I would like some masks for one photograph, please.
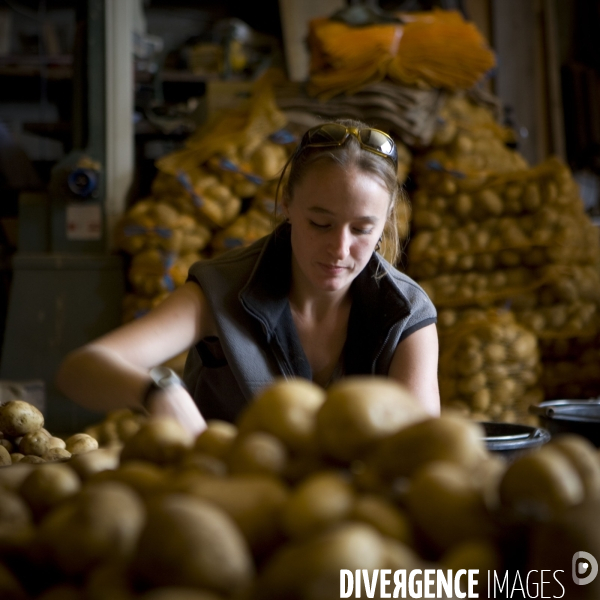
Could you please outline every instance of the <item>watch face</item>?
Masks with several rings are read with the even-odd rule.
[[[158,386],[162,387],[166,387],[170,385],[179,384],[181,380],[173,370],[167,367],[163,366],[159,366],[151,369],[149,374],[152,379]]]

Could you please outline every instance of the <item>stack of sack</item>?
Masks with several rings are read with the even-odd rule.
[[[556,360],[572,362],[570,367],[562,366],[563,384],[581,382],[583,373],[577,368],[581,361],[589,362],[599,324],[600,282],[600,246],[596,229],[584,210],[577,185],[568,167],[554,156],[534,167],[529,167],[521,155],[507,147],[511,134],[497,123],[491,111],[458,94],[448,102],[445,119],[434,147],[414,159],[417,190],[413,195],[413,236],[408,250],[409,272],[427,290],[439,311],[439,323],[442,340],[445,329],[458,327],[477,313],[484,318],[489,307],[509,307],[517,322],[534,333],[539,342],[543,370],[541,380],[546,398],[556,395]]]
[[[537,424],[537,418],[528,413],[529,405],[538,405],[544,398],[544,393],[538,384],[541,370],[537,338],[530,330],[518,324],[510,311],[492,309],[488,311],[466,310],[460,323],[444,330],[441,335],[439,376],[440,392],[444,412],[450,411],[475,420],[489,422],[503,422]]]
[[[467,89],[475,85],[495,64],[495,56],[473,23],[465,21],[459,11],[434,9],[426,12],[399,13],[393,23],[378,23],[357,27],[336,18],[319,18],[311,21],[309,27],[309,42],[311,54],[309,93],[325,101],[338,94],[358,91],[366,85],[388,79],[396,83],[420,87],[442,88],[452,90]]]
[[[129,256],[128,281],[130,290],[125,300],[123,320],[127,322],[146,313],[186,281],[189,268],[193,263],[233,247],[249,244],[272,231],[275,224],[275,194],[276,182],[297,141],[297,136],[288,130],[285,118],[275,105],[270,83],[267,79],[257,82],[253,95],[243,107],[220,114],[188,138],[183,149],[161,157],[157,162],[158,173],[151,186],[151,195],[136,202],[125,214],[117,228],[117,246]]]

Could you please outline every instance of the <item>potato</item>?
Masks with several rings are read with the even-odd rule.
[[[408,425],[427,418],[427,413],[409,391],[399,383],[387,378],[370,376],[354,376],[335,383],[328,388],[325,401],[318,411],[316,417],[317,440],[319,447],[327,456],[347,463],[364,455],[379,441]]]
[[[254,569],[249,548],[239,529],[228,514],[213,504],[200,499],[179,494],[169,494],[155,499],[149,504],[147,518],[138,542],[137,551],[132,564],[132,573],[140,585],[161,586],[185,586],[198,587],[219,593],[232,594],[245,588],[253,579]]]
[[[121,464],[118,468],[103,470],[90,475],[86,481],[86,485],[109,481],[113,481],[125,484],[136,492],[143,498],[148,498],[162,491],[164,487],[166,478],[165,471],[157,465],[145,461],[133,460],[129,460],[125,464]]]
[[[72,584],[57,584],[46,590],[40,595],[36,597],[36,600],[87,600],[82,590],[78,587]],[[119,600],[116,597],[115,600]]]
[[[254,431],[265,431],[274,435],[282,440],[291,451],[300,452],[311,445],[315,427],[315,414],[325,400],[325,391],[316,384],[306,380],[298,378],[289,380],[279,379],[258,394],[252,403],[244,410],[239,419],[238,424],[239,434]]]
[[[43,464],[47,462],[44,458],[31,454],[30,455],[26,455],[18,462],[22,463]]]
[[[4,600],[27,600],[29,596],[28,596],[18,580],[15,576],[4,564],[0,563],[0,597]]]
[[[6,435],[12,437],[22,436],[28,433],[39,430],[44,424],[44,418],[42,413],[34,406],[27,402],[20,400],[12,400],[0,406],[0,430]]]
[[[548,446],[537,451],[517,458],[506,470],[500,482],[499,490],[501,505],[519,513],[536,517],[547,518],[571,506],[579,504],[583,501],[585,493],[583,482],[576,469],[564,455],[558,450]]]
[[[440,560],[440,567],[444,569],[451,569],[453,573],[457,573],[461,569],[473,570],[477,569],[479,574],[478,582],[474,589],[474,591],[484,598],[488,591],[486,585],[488,571],[493,578],[493,573],[501,571],[504,564],[502,553],[497,544],[489,540],[470,540],[456,545],[443,555]],[[461,589],[463,593],[467,592],[464,577],[461,581]]]
[[[600,502],[596,499],[568,509],[549,520],[540,520],[532,523],[529,539],[527,562],[523,568],[529,570],[539,570],[543,569],[556,570],[563,569],[565,577],[557,577],[561,584],[550,578],[551,585],[544,585],[544,594],[550,597],[574,598],[578,600],[594,600],[600,597],[600,578],[596,578],[586,585],[579,585],[573,581],[568,565],[573,564],[575,554],[581,551],[589,552],[594,557],[600,556],[600,534],[597,516],[600,509]]]
[[[256,587],[256,597],[262,600],[276,600],[284,598],[314,600],[329,600],[339,597],[340,587],[340,569],[347,569],[353,572],[357,569],[365,569],[369,571],[381,568],[387,556],[387,548],[381,535],[372,527],[363,523],[343,523],[338,527],[302,541],[283,545],[265,565],[259,575]]]
[[[85,574],[84,600],[131,600],[137,597],[132,587],[128,573],[128,564],[124,562],[114,562],[109,560],[105,562],[100,562],[91,569],[91,572]]]
[[[25,455],[32,455],[42,457],[45,455],[49,448],[50,437],[43,430],[36,430],[28,433],[22,436],[18,446],[19,451]]]
[[[36,519],[40,519],[49,510],[77,492],[81,485],[78,475],[68,466],[63,464],[45,464],[33,470],[24,480],[19,489],[20,494],[30,507]]]
[[[355,495],[353,488],[342,476],[335,472],[319,472],[310,476],[298,485],[288,499],[281,513],[281,521],[283,529],[287,535],[294,539],[299,539],[323,531],[331,526],[344,520],[350,513],[354,505]]]
[[[209,420],[207,423],[207,428],[197,436],[194,445],[194,451],[208,453],[220,459],[224,459],[231,446],[237,434],[237,427],[229,422],[218,420]]]
[[[143,422],[141,418],[134,416],[123,418],[116,423],[116,433],[119,441],[125,442],[138,432]]]
[[[77,433],[72,435],[65,440],[66,448],[71,454],[75,455],[91,451],[99,448],[98,441],[90,435],[83,433]]]
[[[239,474],[246,473],[282,475],[286,468],[288,460],[288,450],[280,439],[266,432],[256,431],[238,436],[232,445],[227,456],[227,465],[231,474]]]
[[[504,206],[502,200],[494,190],[490,189],[482,189],[477,195],[475,201],[476,205],[480,206],[484,209],[486,213],[492,216],[500,216],[504,211]]]
[[[121,452],[121,462],[132,460],[145,460],[161,465],[173,464],[180,461],[193,444],[192,436],[179,422],[174,419],[162,417],[152,417],[142,425],[138,432],[125,442]]]
[[[217,458],[211,454],[199,452],[190,452],[185,455],[176,471],[179,475],[191,472],[195,474],[202,474],[220,476],[225,476],[228,472],[227,464],[222,460]]]
[[[437,552],[445,552],[457,544],[468,540],[488,538],[493,531],[493,523],[487,511],[482,495],[473,482],[467,470],[461,465],[440,460],[428,463],[416,472],[411,480],[405,500],[408,511],[417,529],[423,536],[427,544]]]
[[[35,528],[31,511],[25,502],[16,492],[0,489],[0,557],[11,557],[11,563],[15,558],[17,562],[31,550],[35,536]],[[0,598],[4,597],[0,590]]]
[[[18,491],[18,490],[22,483],[35,468],[35,466],[31,464],[23,464],[19,463],[18,465],[14,465],[9,469],[0,469],[0,489],[5,489],[11,491]]]
[[[58,447],[50,447],[43,457],[47,462],[63,461],[67,460],[71,457],[71,453],[64,448]]]
[[[420,467],[432,461],[441,460],[461,465],[468,469],[474,468],[486,455],[486,449],[483,440],[484,433],[481,426],[463,418],[448,415],[426,420],[409,426],[382,441],[367,460],[383,479],[390,481],[395,477],[410,476]]]
[[[75,455],[71,460],[69,465],[79,476],[84,481],[96,473],[108,470],[116,469],[119,465],[119,451],[111,448],[98,448],[98,449]]]
[[[61,438],[56,437],[49,434],[48,448],[50,449],[55,448],[59,448],[66,449],[66,441]]]
[[[15,527],[28,526],[32,524],[32,514],[30,509],[26,502],[15,492],[4,489],[0,489],[0,538],[3,531],[6,526]]]
[[[83,575],[97,564],[109,561],[117,563],[129,560],[134,552],[144,521],[144,507],[138,496],[126,486],[117,482],[103,482],[87,486],[81,493],[67,501],[62,503],[47,515],[40,524],[39,533],[40,544],[50,561],[64,573],[70,575]],[[40,469],[53,467],[58,465],[49,465]]]
[[[223,600],[223,598],[205,590],[200,590],[192,588],[174,587],[159,587],[151,590],[139,596],[139,600]]]
[[[4,446],[0,446],[0,466],[4,466],[12,464],[11,454],[9,452]]]
[[[578,435],[564,433],[554,437],[548,446],[561,452],[569,461],[576,470],[581,478],[584,488],[585,496],[585,500],[594,500],[600,498],[600,462],[597,455],[597,450],[593,444],[587,439]]]
[[[0,439],[0,446],[2,446],[11,454],[14,450],[14,445],[10,440],[6,439]]]
[[[268,475],[234,475],[230,477],[216,479],[212,477],[201,476],[191,480],[185,491],[194,496],[211,502],[225,511],[235,522],[246,539],[255,557],[261,559],[270,553],[284,538],[280,521],[280,512],[289,496],[289,492],[286,485],[276,478]]]
[[[407,514],[384,497],[376,494],[361,494],[355,501],[349,516],[349,520],[354,520],[366,523],[372,526],[383,535],[409,545],[413,543],[412,527]]]

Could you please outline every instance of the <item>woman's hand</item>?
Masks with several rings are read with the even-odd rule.
[[[147,404],[148,412],[152,415],[170,417],[175,419],[187,430],[195,437],[207,428],[206,423],[193,400],[187,391],[183,387],[175,385],[164,389],[153,392]]]

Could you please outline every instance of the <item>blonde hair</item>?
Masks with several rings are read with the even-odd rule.
[[[405,193],[398,181],[397,171],[390,160],[373,152],[363,149],[356,137],[351,134],[341,146],[314,147],[304,147],[298,146],[283,170],[277,186],[276,199],[276,210],[280,188],[282,199],[287,202],[291,201],[294,189],[304,178],[314,164],[325,160],[329,160],[345,169],[356,168],[365,173],[378,178],[390,194],[390,202],[388,216],[384,227],[380,247],[375,249],[393,265],[398,262],[401,255],[401,246],[398,225],[398,206],[400,202],[405,200]],[[363,128],[371,126],[360,121],[347,119],[338,119],[333,122],[349,127]]]

